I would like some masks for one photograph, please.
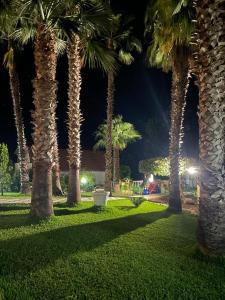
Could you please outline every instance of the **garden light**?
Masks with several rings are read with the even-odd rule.
[[[196,168],[197,167],[189,167],[187,170],[187,172],[191,175],[193,175],[197,173],[198,172]]]
[[[148,180],[151,184],[152,183],[154,182],[154,178],[153,174],[151,174]]]
[[[81,184],[87,184],[88,180],[87,182],[87,178],[83,177],[81,179]]]

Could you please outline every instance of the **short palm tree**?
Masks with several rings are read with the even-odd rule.
[[[105,72],[114,68],[114,58],[111,52],[105,48],[100,36],[107,28],[109,24],[109,15],[108,8],[99,1],[77,1],[77,5],[70,6],[70,11],[72,10],[76,22],[74,26],[74,32],[68,41],[67,52],[69,68],[68,96],[69,100],[68,111],[68,127],[69,145],[68,149],[69,173],[69,181],[67,203],[71,206],[81,201],[80,184],[80,174],[81,155],[80,132],[82,117],[80,109],[80,95],[82,79],[81,76],[81,69],[87,62],[90,67],[101,67]]]
[[[137,140],[141,138],[141,136],[134,128],[133,124],[126,122],[124,122],[122,116],[117,116],[113,119],[112,126],[112,133],[113,155],[113,179],[114,183],[118,183],[120,178],[120,152],[125,149],[127,148],[128,144]],[[97,143],[95,144],[94,149],[101,148],[106,148],[107,142],[107,137],[108,133],[107,128],[107,122],[106,122],[101,125],[100,125],[96,134]]]
[[[198,225],[198,240],[199,246],[203,253],[210,255],[224,255],[225,251],[225,172],[224,165],[225,141],[224,137],[225,127],[225,112],[224,108],[225,98],[225,46],[225,42],[224,1],[204,1],[200,0],[195,2],[197,15],[196,22],[196,32],[193,38],[195,45],[195,63],[198,70],[199,96],[199,100],[200,154],[201,167],[200,186],[199,220]]]
[[[132,34],[133,29],[131,25],[132,18],[124,18],[120,15],[114,15],[111,22],[110,34],[109,34],[107,42],[108,48],[116,53],[118,62],[126,65],[130,65],[134,60],[133,52],[138,52],[140,53],[142,49],[140,41]],[[113,148],[112,131],[113,107],[114,103],[115,83],[115,77],[116,73],[114,71],[110,71],[108,74],[107,103],[107,133],[105,160],[106,161],[105,174],[105,190],[112,192],[112,185],[113,175],[112,171],[113,157]]]
[[[146,32],[151,32],[151,41],[147,51],[147,60],[150,65],[162,68],[165,71],[172,70],[171,114],[170,143],[169,147],[170,167],[170,184],[169,205],[170,209],[178,212],[182,210],[181,191],[179,173],[179,164],[181,153],[181,149],[183,134],[183,119],[186,102],[186,96],[189,84],[190,66],[190,41],[193,28],[192,19],[193,10],[190,1],[174,1],[170,0],[166,2],[162,0],[156,0],[147,8],[145,21],[146,25]]]
[[[4,57],[4,64],[7,69],[9,73],[9,77],[11,93],[12,98],[13,102],[13,106],[15,121],[17,136],[18,152],[18,158],[20,174],[20,189],[21,193],[30,194],[29,170],[30,166],[30,160],[28,148],[24,130],[24,123],[22,113],[21,103],[20,86],[19,78],[16,65],[16,56],[15,52],[16,46],[11,36],[14,31],[15,31],[17,22],[15,18],[13,18],[12,14],[12,10],[9,9],[3,14],[0,15],[0,33],[2,38],[8,42],[8,50]]]

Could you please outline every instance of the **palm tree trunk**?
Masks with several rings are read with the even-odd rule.
[[[68,98],[69,96],[68,115],[69,119],[68,124],[69,148],[68,151],[69,155],[68,159],[69,165],[69,181],[67,201],[68,205],[72,206],[81,201],[80,182],[80,176],[81,154],[80,135],[80,131],[82,118],[80,108],[80,101],[81,81],[82,83],[81,74],[81,69],[80,46],[80,40],[78,36],[74,35],[71,42],[69,43],[67,51],[69,68],[69,81]]]
[[[186,97],[187,91],[189,84],[189,71],[188,54],[187,49],[178,46],[174,54],[174,63],[172,73],[172,93],[171,102],[172,102],[171,113],[170,143],[169,147],[170,169],[169,194],[169,208],[174,211],[178,212],[182,211],[182,205],[181,192],[179,170],[179,164],[181,152],[181,147],[183,136],[183,121],[184,111],[186,104]]]
[[[114,169],[113,167],[114,171],[114,183],[118,183],[120,179],[120,149],[118,148],[113,148],[113,155]]]
[[[31,190],[30,191],[29,172],[29,166],[30,162],[29,153],[25,136],[21,105],[20,88],[18,75],[15,64],[12,64],[9,70],[10,85],[11,93],[13,101],[13,106],[16,128],[17,133],[18,153],[18,158],[20,174],[20,189],[21,193],[25,194],[29,194]]]
[[[55,126],[55,139],[53,153],[54,160],[52,170],[52,179],[53,195],[58,196],[63,196],[63,193],[60,180],[60,169],[59,158],[58,147],[57,136],[57,132],[56,123]]]
[[[33,82],[34,92],[34,102],[35,110],[33,114],[34,133],[33,134],[33,180],[31,206],[31,214],[38,217],[47,217],[54,214],[53,210],[52,193],[52,175],[53,155],[53,151],[55,139],[55,114],[56,100],[57,82],[55,77],[56,75],[56,67],[57,59],[55,37],[53,31],[52,31],[44,25],[40,24],[37,29],[37,34],[34,47],[34,56],[36,72],[36,77]]]
[[[112,174],[113,166],[113,158],[112,160],[113,154],[113,149],[112,132],[113,112],[114,92],[115,89],[114,76],[113,72],[109,72],[108,77],[108,85],[107,106],[107,132],[106,143],[105,164],[105,190],[110,192],[111,195],[112,191],[112,186],[113,172]]]
[[[211,255],[223,255],[225,252],[225,171],[224,166],[225,144],[224,136],[225,128],[225,39],[224,6],[225,2],[214,0],[210,2],[205,0],[196,2],[197,20],[197,37],[198,37],[196,62],[199,68],[198,76],[199,82],[199,116],[200,138],[200,157],[201,165],[200,188],[199,218],[198,225],[198,234],[197,234],[199,246],[202,252]]]

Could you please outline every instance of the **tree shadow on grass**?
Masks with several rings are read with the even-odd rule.
[[[98,222],[79,225],[62,228],[13,239],[0,242],[0,275],[8,275],[18,273],[25,274],[28,272],[37,270],[44,267],[49,264],[53,264],[58,258],[65,258],[71,255],[92,250],[107,243],[120,236],[150,224],[160,219],[169,217],[170,213],[165,211],[133,215],[121,218]]]
[[[100,211],[100,209],[99,208],[95,206],[92,206],[84,209],[75,210],[66,208],[65,209],[55,210],[54,213],[56,216],[68,215],[72,215],[84,213],[95,213]]]
[[[0,212],[16,211],[21,210],[25,210],[30,208],[30,205],[24,204],[17,205],[13,204],[9,204],[5,205],[6,204],[2,205],[1,203],[0,208]]]

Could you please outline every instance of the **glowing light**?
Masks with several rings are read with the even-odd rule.
[[[88,180],[87,182],[87,178],[83,177],[81,179],[81,184],[87,184]]]
[[[187,172],[191,175],[193,175],[197,173],[199,171],[195,168],[197,167],[189,167],[187,170]]]
[[[148,180],[150,183],[154,182],[154,178],[153,174],[151,174]]]

